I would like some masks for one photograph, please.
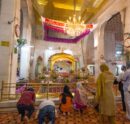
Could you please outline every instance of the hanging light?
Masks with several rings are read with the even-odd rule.
[[[71,36],[77,36],[81,34],[81,33],[85,31],[86,27],[85,23],[83,22],[85,21],[82,21],[80,16],[78,17],[76,16],[75,7],[76,9],[76,4],[75,0],[74,1],[74,14],[71,18],[70,16],[66,23],[65,28],[66,33]]]

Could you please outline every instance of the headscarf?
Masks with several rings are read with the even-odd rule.
[[[84,105],[87,105],[87,98],[86,91],[81,82],[78,82],[77,85],[77,89],[79,93],[80,97],[81,100]]]
[[[66,84],[63,89],[63,92],[67,94],[69,93],[69,88]]]
[[[105,64],[101,64],[100,67],[100,69],[103,73],[105,71],[109,71],[109,67]]]
[[[63,104],[66,104],[66,97],[68,96],[72,98],[73,97],[71,92],[70,91],[69,87],[66,85],[65,85],[63,89],[62,98],[62,100],[61,100]]]
[[[81,90],[85,90],[81,82],[78,82],[77,84],[77,88]]]
[[[70,89],[68,85],[65,85],[63,91],[63,93],[67,94],[68,96],[72,97],[72,92],[71,94]]]

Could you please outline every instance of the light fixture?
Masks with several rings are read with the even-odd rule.
[[[74,14],[71,18],[70,16],[66,23],[65,28],[66,33],[71,36],[76,37],[74,36],[79,36],[81,33],[85,31],[86,27],[86,25],[85,25],[83,20],[82,22],[80,15],[78,18],[76,15],[76,9],[75,11],[76,7],[76,0],[74,0]]]
[[[116,51],[116,55],[121,55],[122,53],[122,51]]]

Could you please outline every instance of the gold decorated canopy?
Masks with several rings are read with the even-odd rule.
[[[76,68],[76,61],[74,57],[75,56],[69,55],[71,54],[62,53],[58,53],[53,55],[49,58],[50,68],[52,71],[54,67],[54,64],[58,61],[70,61],[72,64],[72,68],[70,69],[75,70]]]

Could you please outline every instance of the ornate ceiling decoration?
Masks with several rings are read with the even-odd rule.
[[[43,34],[43,27],[40,25],[43,24],[41,17],[42,17],[58,21],[61,21],[62,23],[66,23],[70,16],[71,18],[75,13],[76,17],[77,17],[81,16],[81,20],[83,20],[87,25],[87,23],[93,16],[97,14],[98,11],[106,4],[108,0],[75,0],[75,3],[74,0],[32,0],[32,4],[34,11],[36,25],[35,26],[35,31],[36,39],[43,39],[43,37],[45,41],[53,41],[66,42],[77,43],[77,41],[81,40],[82,37],[80,36],[84,36],[90,32],[80,33],[82,34],[72,39],[73,38],[67,35],[64,35],[59,32],[51,31],[50,29],[46,30],[45,29]],[[75,4],[75,8],[74,6]]]
[[[74,14],[74,5],[73,0],[32,0],[34,10],[37,23],[38,22],[40,22],[40,16],[41,16],[52,19],[63,21],[65,22],[68,18]],[[77,16],[81,16],[86,22],[92,18],[101,8],[108,0],[76,0],[76,6],[75,11],[76,9],[76,14]]]

